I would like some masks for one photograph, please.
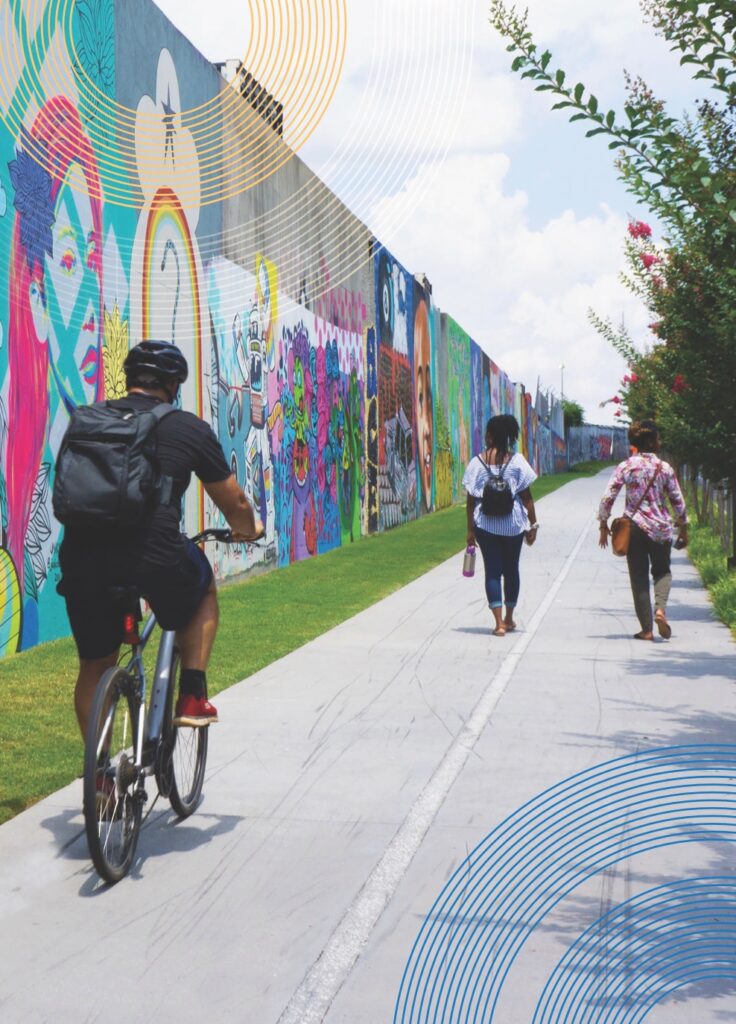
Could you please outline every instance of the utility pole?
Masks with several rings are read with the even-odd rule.
[[[561,402],[564,402],[564,373],[565,365],[564,363],[560,365],[561,383]]]

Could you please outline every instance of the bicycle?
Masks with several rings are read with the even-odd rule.
[[[111,885],[125,877],[133,861],[143,818],[143,806],[147,802],[146,779],[154,774],[159,794],[168,800],[180,820],[192,815],[201,797],[208,747],[208,727],[177,727],[174,723],[174,693],[180,660],[174,632],[162,630],[153,678],[150,702],[146,704],[146,678],[142,655],[157,623],[152,612],[139,634],[140,596],[136,588],[116,588],[124,621],[124,642],[133,648],[129,662],[105,670],[96,688],[86,736],[83,780],[83,803],[86,835],[91,858],[99,875]],[[207,539],[233,543],[230,529],[207,529],[191,539],[197,544]]]

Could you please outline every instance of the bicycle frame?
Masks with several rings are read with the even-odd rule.
[[[175,682],[170,678],[175,655],[175,632],[162,629],[154,672],[150,704],[146,709],[146,678],[143,660],[143,652],[157,624],[156,616],[151,612],[145,622],[137,643],[133,645],[132,657],[123,668],[139,681],[142,713],[138,717],[138,733],[135,744],[135,766],[137,770],[152,773],[156,761],[153,757],[150,764],[144,764],[143,753],[144,747],[158,744],[162,734],[168,689]],[[219,540],[224,543],[231,543],[231,530],[210,528],[191,539],[197,543],[209,538]]]
[[[139,684],[139,697],[142,711],[138,719],[138,729],[135,741],[135,767],[139,770],[153,770],[153,758],[150,764],[144,764],[143,751],[146,745],[154,745],[158,743],[162,733],[168,688],[174,682],[171,678],[171,671],[174,660],[175,642],[175,633],[171,631],[162,631],[154,670],[150,704],[146,707],[147,682],[143,659],[143,653],[157,624],[155,616],[152,612],[146,620],[137,643],[133,647],[132,655],[124,667]]]

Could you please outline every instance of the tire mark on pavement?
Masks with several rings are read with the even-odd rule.
[[[332,935],[278,1019],[278,1024],[321,1024],[334,1000],[350,974],[371,934],[405,874],[449,792],[462,771],[475,745],[491,718],[525,652],[557,595],[591,529],[591,522],[587,522],[562,567],[533,616],[526,631],[518,639],[499,667],[469,718],[453,740],[428,783],[420,794],[380,860],[337,925]]]

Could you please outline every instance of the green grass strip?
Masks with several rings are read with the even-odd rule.
[[[710,526],[697,524],[693,508],[689,507],[690,519],[688,552],[708,591],[718,618],[729,627],[736,639],[736,572],[729,570],[722,544],[718,536]]]
[[[417,578],[464,548],[466,530],[464,505],[444,510],[380,535],[368,537],[324,555],[220,589],[221,620],[208,678],[211,695],[249,676]],[[0,689],[6,696],[6,713],[0,717],[0,824],[78,776],[81,769],[83,749],[73,709],[73,687],[77,669],[76,651],[72,639],[62,639],[0,661]],[[601,471],[602,463],[581,464],[572,472],[539,478],[532,488],[536,501],[570,481]]]

